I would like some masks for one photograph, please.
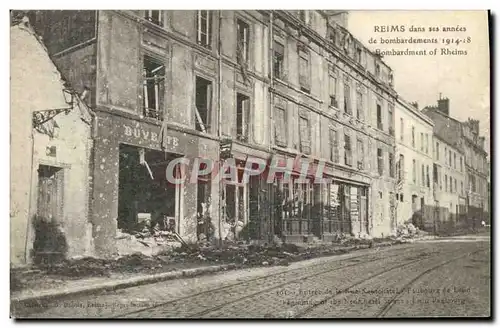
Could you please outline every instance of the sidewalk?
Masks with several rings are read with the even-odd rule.
[[[411,242],[410,240],[385,240],[376,242],[364,242],[354,245],[346,245],[326,244],[311,245],[306,248],[290,245],[286,247],[297,248],[294,253],[271,248],[251,249],[243,254],[240,249],[231,248],[214,251],[207,251],[192,255],[200,261],[189,261],[190,254],[183,253],[186,261],[182,263],[172,263],[153,269],[147,268],[141,270],[142,263],[138,263],[135,272],[123,272],[115,271],[103,276],[85,276],[75,279],[70,276],[55,275],[50,273],[40,272],[25,284],[24,288],[11,292],[11,303],[22,302],[44,301],[68,296],[81,295],[113,290],[168,280],[215,273],[230,270],[243,268],[282,265],[286,266],[290,263],[314,258],[332,256],[349,253],[358,250],[376,247],[384,247]]]

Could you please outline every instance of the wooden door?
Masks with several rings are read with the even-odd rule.
[[[39,175],[38,182],[38,190],[37,215],[40,217],[50,221],[57,220],[62,220],[61,216],[62,212],[62,183],[63,181],[62,176],[63,170],[59,168],[45,165],[40,165],[38,171]]]

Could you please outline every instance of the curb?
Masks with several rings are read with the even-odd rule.
[[[60,290],[42,292],[38,294],[20,296],[16,297],[11,297],[11,308],[32,302],[47,302],[70,296],[81,296],[104,291],[112,291],[132,287],[150,284],[158,282],[172,280],[180,278],[197,276],[209,273],[215,273],[235,269],[240,266],[236,264],[225,264],[227,265],[206,266],[206,267],[186,269],[179,271],[173,271],[157,274],[125,278],[102,283],[91,286],[83,286]],[[356,245],[345,248],[347,253],[358,250],[368,249],[370,245]],[[389,242],[383,242],[372,246],[377,247],[384,247],[391,246],[396,244]],[[334,257],[340,254],[332,254],[318,257]],[[299,262],[308,259],[301,259],[293,262]],[[403,242],[400,244],[405,244],[409,242]]]
[[[149,284],[157,282],[171,280],[186,277],[192,277],[208,273],[212,273],[234,269],[238,266],[235,264],[227,264],[229,265],[210,266],[198,268],[187,269],[180,271],[173,271],[145,276],[126,278],[103,283],[88,287],[84,286],[63,290],[50,291],[36,295],[28,295],[11,298],[11,306],[19,305],[23,303],[32,302],[50,301],[67,296],[80,296],[97,292],[106,291],[112,291],[125,288]]]

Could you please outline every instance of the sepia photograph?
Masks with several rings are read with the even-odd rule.
[[[274,319],[492,318],[492,248],[490,80],[491,14],[488,10],[339,10],[219,9],[205,10],[144,9],[138,10],[10,10],[10,123],[10,318],[21,319]]]

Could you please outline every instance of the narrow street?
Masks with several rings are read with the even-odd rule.
[[[372,249],[334,257],[314,259],[283,266],[232,271],[221,274],[161,282],[103,293],[59,300],[44,304],[18,305],[11,310],[16,318],[97,318],[101,317],[130,318],[348,318],[456,316],[490,316],[490,240],[487,236],[473,238],[452,238],[436,242],[420,242],[377,249]]]

